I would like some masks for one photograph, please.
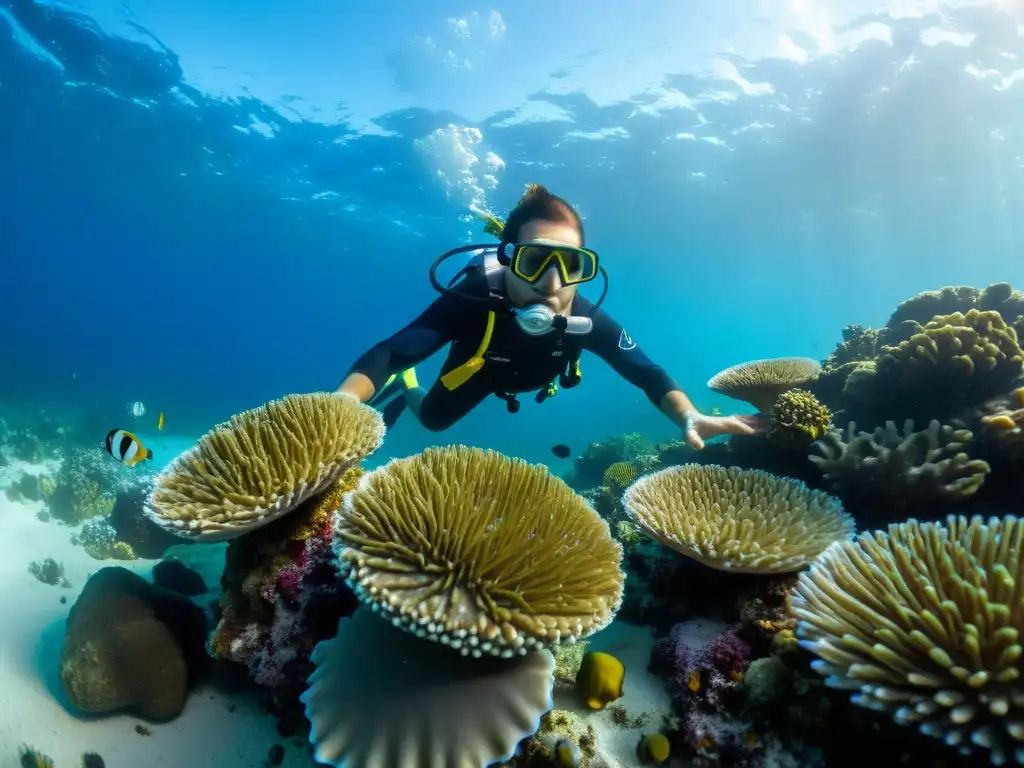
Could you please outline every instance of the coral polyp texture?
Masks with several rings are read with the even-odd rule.
[[[831,428],[832,413],[811,392],[800,389],[793,389],[779,395],[772,408],[769,420],[769,438],[780,445],[796,448],[807,447],[814,441],[825,435]]]
[[[998,312],[972,309],[965,314],[960,312],[937,316],[922,326],[918,324],[909,338],[893,346],[883,347],[877,362],[877,376],[886,388],[915,389],[919,387],[940,388],[944,391],[962,393],[967,397],[991,395],[1008,389],[1024,370],[1024,356],[1015,331]]]
[[[991,467],[984,461],[970,458],[967,452],[972,436],[971,431],[942,425],[934,419],[925,430],[915,431],[913,420],[906,420],[902,433],[891,421],[869,433],[856,431],[856,423],[850,423],[845,437],[831,432],[814,445],[815,453],[808,459],[820,469],[835,491],[848,503],[858,506],[883,505],[890,511],[913,505],[931,504],[961,500],[973,496],[983,483]]]
[[[333,393],[314,393],[288,396],[235,416],[204,435],[196,446],[175,459],[158,476],[144,506],[148,517],[179,536],[210,541],[226,540],[256,529],[294,510],[300,503],[327,488],[381,445],[385,430],[381,414],[350,396]]]
[[[836,499],[823,492],[810,489],[801,482],[760,471],[712,465],[689,464],[665,469],[642,478],[626,491],[623,501],[627,512],[645,533],[667,547],[716,569],[752,573],[792,572],[803,568],[833,542],[850,538],[854,532],[854,522]]]
[[[816,360],[800,357],[787,357],[749,361],[721,371],[707,382],[708,388],[721,394],[750,403],[762,413],[769,413],[779,396],[788,390],[804,386],[813,380],[821,371],[821,366]]]
[[[1016,517],[990,518],[956,516],[943,523],[921,523],[913,519],[830,547],[799,579],[790,596],[790,608],[798,622],[797,630],[801,645],[819,658],[813,665],[831,687],[850,691],[855,704],[891,715],[897,723],[913,726],[966,754],[988,749],[992,764],[1024,763],[1024,684],[1021,680],[1022,638],[1024,631],[1024,561],[1020,556],[1024,526]]]
[[[1005,401],[1005,405],[990,413],[981,417],[980,421],[987,433],[1006,445],[1018,445],[1024,441],[1024,386],[1014,390]]]
[[[457,648],[462,654],[510,656],[581,639],[609,624],[621,602],[624,576],[620,568],[621,547],[611,536],[608,525],[582,498],[544,468],[491,451],[456,446],[428,450],[416,456],[395,460],[363,477],[355,491],[347,493],[334,527],[340,562],[360,600],[416,635]]]

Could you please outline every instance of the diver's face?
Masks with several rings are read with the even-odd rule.
[[[534,283],[530,283],[515,275],[510,270],[506,272],[506,286],[510,297],[517,306],[540,303],[545,305],[558,314],[567,314],[578,289],[577,285],[563,286],[557,267],[553,261],[544,274]],[[577,228],[573,223],[536,220],[528,223],[521,228],[518,240],[522,242],[543,241],[575,247],[582,247],[582,240]]]

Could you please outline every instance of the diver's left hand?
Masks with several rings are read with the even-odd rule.
[[[695,413],[687,418],[684,430],[684,438],[688,445],[697,450],[703,449],[706,440],[722,435],[752,435],[765,431],[767,427],[767,420],[761,415],[708,416],[703,414]]]

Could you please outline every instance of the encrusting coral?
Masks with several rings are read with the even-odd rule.
[[[642,478],[627,490],[624,501],[627,512],[646,534],[671,549],[716,569],[754,573],[782,573],[802,569],[834,541],[850,538],[854,531],[853,521],[837,500],[820,491],[811,490],[801,482],[755,470],[692,464],[665,469]]]
[[[921,523],[913,519],[830,547],[800,578],[789,599],[802,646],[819,658],[814,667],[832,688],[851,691],[854,704],[890,714],[897,723],[914,726],[925,735],[937,737],[963,754],[987,749],[993,764],[1024,763],[1024,683],[1021,679],[1022,639],[1024,632],[1024,559],[1020,558],[1024,537],[1024,524],[1015,517],[989,518],[957,516],[940,523]]]
[[[352,613],[357,602],[340,578],[332,546],[333,517],[345,492],[354,488],[363,470],[353,468],[328,490],[305,501],[292,513],[229,543],[221,581],[220,618],[209,644],[214,657],[243,665],[253,682],[279,692],[283,698],[298,697],[311,670],[310,656],[315,644],[333,635],[340,617]]]
[[[229,539],[263,526],[295,509],[303,501],[327,488],[381,445],[385,430],[381,414],[350,396],[336,393],[290,395],[233,417],[204,435],[197,445],[172,461],[158,476],[146,501],[146,511],[152,520],[179,536],[214,541]]]
[[[805,448],[830,431],[832,415],[829,409],[818,401],[811,392],[800,389],[793,389],[779,395],[772,408],[769,418],[769,439],[784,447],[795,449]]]
[[[985,461],[970,458],[966,451],[973,434],[968,430],[958,430],[933,420],[925,430],[914,431],[913,420],[907,420],[901,433],[891,421],[869,433],[856,431],[856,423],[849,424],[845,438],[836,432],[831,432],[814,445],[815,454],[809,457],[847,506],[867,516],[892,515],[909,508],[923,509],[968,498],[978,491],[991,467]]]
[[[751,361],[733,366],[718,373],[707,382],[708,388],[721,394],[750,403],[760,412],[768,414],[781,394],[791,389],[805,386],[821,372],[821,365],[814,359],[798,357],[785,357]]]
[[[578,640],[606,626],[621,604],[624,577],[620,565],[622,551],[606,524],[580,496],[541,465],[533,465],[492,452],[457,446],[427,450],[417,456],[396,460],[363,477],[355,491],[347,493],[335,529],[343,569],[356,594],[390,620],[426,638],[447,644],[465,654],[510,656]]]

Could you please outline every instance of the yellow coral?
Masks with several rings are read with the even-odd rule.
[[[799,571],[835,541],[849,538],[854,530],[854,522],[836,499],[822,492],[810,489],[801,482],[760,471],[707,465],[690,464],[669,468],[646,476],[632,485],[624,496],[625,510],[646,534],[672,549],[716,569],[756,573]]]
[[[805,447],[828,432],[831,427],[832,413],[810,391],[799,389],[792,389],[781,394],[776,400],[771,410],[769,436],[774,441],[794,447]]]
[[[602,484],[610,488],[616,493],[620,493],[640,476],[640,469],[635,462],[620,461],[611,465],[604,471]]]
[[[585,500],[543,466],[462,445],[429,449],[413,457],[394,460],[363,477],[357,489],[347,494],[334,526],[341,567],[358,597],[396,625],[469,655],[511,656],[582,639],[608,625],[621,604],[624,576],[620,568],[622,549],[605,522]]]
[[[769,413],[779,396],[788,390],[808,384],[821,373],[821,365],[811,358],[790,357],[750,361],[729,368],[718,373],[707,382],[708,388],[721,394],[750,403],[762,413]]]
[[[157,478],[144,506],[150,519],[176,535],[210,541],[231,539],[266,525],[296,509],[303,501],[326,489],[381,445],[385,430],[381,414],[352,397],[334,393],[290,395],[236,416],[204,435],[194,447],[174,460]]]
[[[981,311],[972,308],[966,314],[958,312],[937,316],[923,326],[918,325],[912,337],[896,345],[884,347],[877,363],[878,376],[901,379],[907,384],[940,381],[942,386],[983,375],[986,383],[1000,388],[1014,381],[1024,369],[1024,352],[1019,345],[1016,333],[996,311]]]
[[[1020,662],[1024,654],[1024,559],[1020,555],[1024,541],[1024,521],[1015,518],[950,517],[943,523],[921,523],[913,519],[830,547],[800,577],[789,599],[802,647],[819,657],[813,666],[833,688],[852,691],[854,704],[890,714],[897,723],[911,726],[969,754],[976,748],[988,749],[993,765],[1024,761],[1024,725],[1019,718],[1024,695]]]
[[[133,549],[129,543],[122,541],[115,541],[111,548],[111,558],[121,560],[135,560],[137,557]]]
[[[592,651],[584,656],[576,679],[577,691],[590,709],[602,709],[610,703],[623,695],[622,685],[624,681],[625,669],[621,661],[607,653]]]

